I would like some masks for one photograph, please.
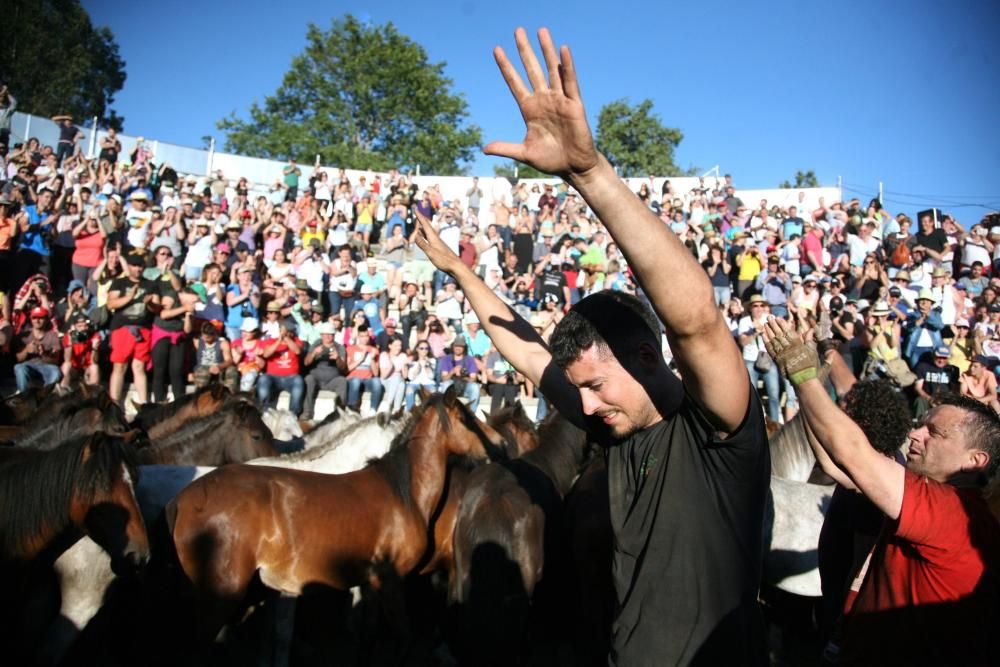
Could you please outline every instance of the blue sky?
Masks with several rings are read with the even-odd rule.
[[[243,115],[251,103],[276,90],[293,57],[304,49],[307,22],[327,28],[331,19],[349,12],[376,23],[389,22],[425,47],[432,62],[444,61],[455,90],[465,94],[472,120],[482,128],[484,140],[522,138],[523,122],[492,60],[491,49],[497,43],[513,53],[513,29],[520,24],[533,31],[543,25],[573,50],[592,127],[600,106],[617,98],[650,99],[665,125],[681,128],[685,136],[676,154],[679,165],[707,169],[717,164],[743,188],[774,187],[800,169],[815,169],[822,185],[835,185],[840,175],[846,187],[870,197],[883,180],[889,210],[914,212],[934,202],[966,223],[982,216],[985,204],[1000,210],[1000,3],[993,0],[825,2],[816,1],[611,3],[603,2],[320,2],[313,0],[171,3],[165,12],[138,1],[83,1],[95,24],[112,28],[127,64],[128,80],[113,105],[126,118],[125,132],[196,147],[204,134],[223,138],[214,123],[232,111]],[[472,172],[492,175],[493,157],[480,156]]]

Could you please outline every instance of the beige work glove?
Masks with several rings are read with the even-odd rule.
[[[820,378],[821,363],[815,346],[804,342],[801,337],[786,320],[779,318],[771,318],[763,325],[762,332],[767,350],[782,372],[796,388],[806,381]]]

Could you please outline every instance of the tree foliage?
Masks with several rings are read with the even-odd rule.
[[[551,178],[550,176],[524,163],[516,162],[512,160],[502,164],[493,165],[494,175],[511,179]],[[515,174],[515,166],[517,174]]]
[[[292,157],[309,164],[318,153],[325,164],[365,169],[414,168],[418,165],[424,173],[461,173],[481,142],[479,128],[466,122],[468,114],[464,96],[449,92],[453,80],[444,75],[444,63],[430,63],[424,48],[396,30],[392,24],[373,26],[364,24],[351,15],[333,21],[327,32],[310,23],[307,30],[307,45],[303,53],[295,57],[279,88],[261,104],[253,103],[246,121],[232,114],[217,124],[227,135],[225,149],[250,155],[283,160]]]
[[[627,99],[619,99],[604,105],[598,115],[596,146],[619,171],[622,176],[629,177],[652,175],[665,176],[679,176],[694,173],[695,169],[683,170],[674,163],[674,151],[684,137],[680,129],[665,127],[653,109],[653,101],[646,99],[636,105],[630,105]]]
[[[813,169],[806,171],[796,170],[793,184],[786,180],[779,184],[778,188],[810,188],[821,187]]]
[[[18,110],[44,116],[70,114],[78,122],[97,116],[102,127],[114,127],[120,130],[124,119],[111,109],[114,95],[122,89],[126,78],[125,66],[112,32],[107,27],[95,28],[78,0],[6,0],[3,4],[2,19],[0,23],[0,81],[7,84],[18,103]]]

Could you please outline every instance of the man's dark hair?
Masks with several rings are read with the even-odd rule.
[[[938,400],[938,404],[955,406],[963,410],[968,414],[963,424],[963,429],[968,446],[983,450],[989,455],[989,463],[981,472],[980,484],[984,486],[989,483],[1000,467],[1000,418],[991,407],[972,398],[952,393],[948,393],[941,396]]]
[[[595,345],[615,355],[624,366],[637,351],[641,343],[647,343],[660,350],[660,323],[647,305],[637,297],[620,291],[605,290],[591,295],[578,302],[556,326],[550,340],[549,347],[556,365],[564,369],[577,359],[586,350]]]
[[[888,380],[874,380],[857,382],[843,398],[845,412],[862,430],[874,449],[887,457],[892,457],[905,441],[911,425],[907,402]]]

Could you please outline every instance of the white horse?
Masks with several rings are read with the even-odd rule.
[[[252,460],[249,464],[299,469],[329,474],[341,474],[362,468],[371,460],[387,452],[393,440],[404,429],[407,419],[382,413],[362,420],[345,411],[342,416],[306,435],[306,449],[298,453]],[[61,555],[54,564],[61,591],[60,616],[70,623],[54,623],[50,628],[39,657],[41,664],[58,664],[78,636],[103,605],[105,595],[114,578],[107,555],[90,538],[84,537]],[[164,507],[187,485],[215,469],[211,466],[149,465],[140,467],[140,479],[135,492],[147,526],[154,526],[162,515]]]
[[[296,416],[291,411],[272,408],[267,408],[262,415],[262,419],[265,424],[271,431],[275,440],[286,441],[290,441],[294,439],[303,437],[303,432]]]
[[[821,585],[818,567],[818,548],[819,536],[835,486],[812,484],[807,481],[813,470],[815,458],[807,441],[802,418],[798,414],[769,439],[772,468],[769,497],[765,517],[765,543],[768,547],[765,555],[763,579],[767,583],[787,592],[802,596],[821,597]]]

